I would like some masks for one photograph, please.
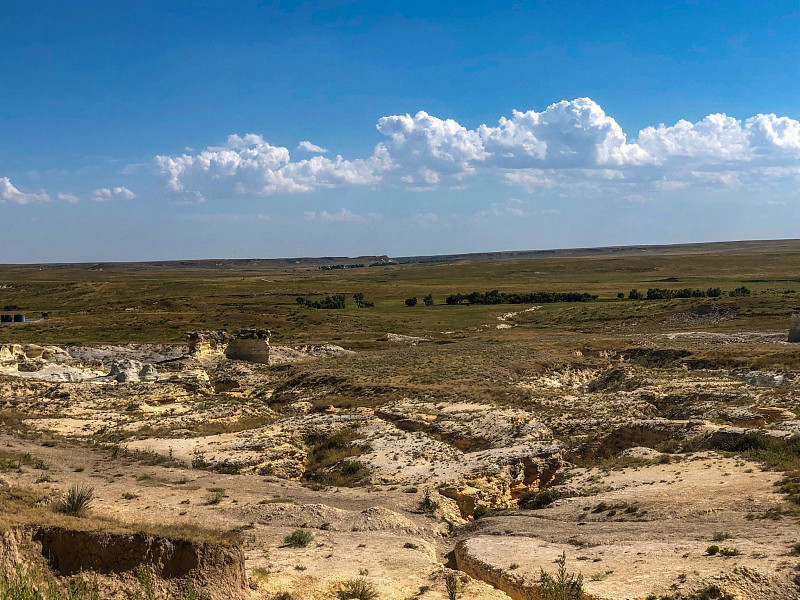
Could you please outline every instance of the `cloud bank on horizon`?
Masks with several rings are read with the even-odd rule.
[[[541,187],[588,188],[600,194],[697,187],[733,187],[756,186],[782,179],[800,180],[800,121],[763,113],[741,121],[723,114],[712,114],[695,123],[682,120],[671,126],[661,124],[641,129],[636,140],[629,140],[617,122],[588,97],[554,103],[542,111],[513,112],[511,118],[501,118],[496,126],[483,125],[471,130],[451,119],[442,119],[420,111],[416,115],[383,116],[375,127],[388,139],[377,144],[370,156],[351,160],[319,156],[293,161],[287,148],[272,145],[257,134],[231,135],[224,144],[193,154],[155,157],[155,162],[171,193],[200,200],[205,198],[305,193],[321,188],[345,186],[403,186],[418,190],[463,186],[482,178],[519,186],[531,191]],[[319,148],[308,142],[301,142],[301,149]]]
[[[661,124],[640,130],[636,139],[630,139],[615,120],[589,97],[554,103],[542,111],[513,111],[512,116],[471,130],[451,119],[442,119],[424,112],[381,117],[375,128],[387,138],[376,145],[368,157],[351,159],[322,156],[329,150],[304,139],[296,149],[315,156],[294,161],[286,147],[272,145],[259,134],[230,135],[225,143],[194,153],[155,156],[149,169],[137,172],[140,177],[156,177],[165,197],[189,202],[240,197],[262,197],[313,192],[318,189],[353,186],[398,187],[417,191],[465,187],[477,181],[495,182],[533,192],[541,188],[594,194],[599,198],[611,197],[638,200],[658,190],[705,189],[755,189],[781,182],[800,182],[800,121],[771,114],[758,114],[743,121],[721,114],[712,114],[695,123],[682,120],[671,126]],[[52,200],[46,191],[26,192],[17,189],[7,177],[0,177],[0,203],[27,204]],[[90,197],[96,201],[136,198],[136,193],[124,186],[97,188]],[[315,217],[327,221],[361,221],[342,213],[321,213]],[[80,199],[74,194],[59,191],[55,197],[74,204]]]

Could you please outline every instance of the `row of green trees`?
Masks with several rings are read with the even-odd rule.
[[[445,302],[449,305],[455,305],[464,303],[489,305],[502,304],[539,304],[563,302],[586,302],[596,300],[599,296],[586,293],[572,292],[542,292],[520,293],[506,293],[493,290],[483,293],[475,291],[469,294],[452,294],[446,297]]]
[[[346,299],[344,294],[337,294],[329,296],[322,300],[310,300],[303,297],[296,297],[297,304],[306,308],[321,309],[344,309],[346,305]],[[353,293],[353,298],[358,308],[370,308],[374,307],[374,302],[366,299],[363,293]]]
[[[597,300],[598,296],[586,293],[574,292],[551,292],[507,293],[494,290],[482,293],[475,291],[468,294],[459,293],[449,295],[444,299],[447,305],[456,305],[465,303],[486,305],[505,304],[540,304],[564,302],[587,302]],[[706,297],[715,298],[725,296],[726,292],[718,287],[705,290],[688,288],[679,289],[649,288],[645,293],[633,288],[626,297],[631,300],[667,300],[675,298],[697,298]],[[336,294],[321,300],[310,300],[303,297],[297,297],[296,302],[305,308],[324,309],[344,309],[346,305],[345,294]],[[374,308],[374,302],[366,299],[363,293],[358,292],[351,296],[358,308]],[[748,296],[752,293],[747,287],[741,286],[727,293],[731,297]],[[421,299],[425,306],[432,306],[434,302],[432,294],[428,294]],[[418,305],[418,297],[411,297],[404,300],[406,306],[411,307]],[[625,294],[621,291],[616,297],[624,300]]]
[[[650,288],[644,293],[634,288],[628,293],[628,299],[633,300],[667,300],[675,298],[721,297],[726,293],[721,288],[718,287],[705,290],[686,288],[680,289]],[[752,293],[747,287],[741,286],[727,293],[730,297],[744,296],[748,296]],[[625,297],[624,293],[620,292],[617,297],[621,299]]]
[[[418,297],[412,297],[405,300],[405,305],[409,307],[417,306],[418,302]],[[432,306],[434,302],[432,295],[430,294],[423,297],[423,302],[425,306]]]

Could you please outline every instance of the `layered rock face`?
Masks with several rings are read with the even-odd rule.
[[[110,373],[103,378],[111,380],[121,383],[145,381],[155,381],[159,378],[156,368],[151,364],[143,364],[142,362],[134,360],[120,360],[118,361],[113,361],[110,367]]]
[[[229,547],[205,542],[195,542],[140,533],[107,533],[74,530],[57,527],[17,528],[4,533],[0,540],[0,557],[7,556],[18,564],[34,564],[43,558],[55,574],[66,577],[87,572],[96,573],[103,598],[120,598],[122,590],[112,577],[134,573],[136,569],[144,567],[154,575],[154,588],[162,590],[170,597],[188,577],[202,590],[215,598],[249,598],[244,553],[240,546]],[[0,570],[12,572],[11,562],[0,561]]]
[[[195,331],[186,333],[189,347],[189,356],[199,360],[224,357],[230,359],[265,364],[270,364],[270,331],[266,329],[243,329],[234,337],[224,331]]]
[[[51,360],[55,358],[70,358],[65,350],[56,346],[42,346],[34,344],[0,344],[0,361],[15,362],[22,362],[36,360]]]
[[[232,337],[224,331],[206,331],[192,331],[186,333],[189,347],[189,356],[198,359],[217,357],[222,355],[227,344]]]
[[[506,448],[475,452],[464,455],[453,461],[462,464],[453,466],[453,471],[459,475],[452,483],[446,484],[438,490],[441,495],[455,500],[463,517],[470,518],[478,505],[490,508],[513,508],[522,494],[529,491],[540,491],[548,485],[563,465],[562,449],[559,444],[541,443],[516,445]]]
[[[266,329],[243,329],[234,339],[230,340],[225,350],[225,356],[230,359],[266,364],[270,364],[270,347],[269,343],[270,335],[270,331]]]

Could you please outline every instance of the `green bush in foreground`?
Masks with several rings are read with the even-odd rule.
[[[284,538],[284,543],[290,547],[297,548],[306,547],[314,538],[313,534],[302,529],[297,529]]]
[[[541,595],[544,600],[584,600],[583,589],[583,577],[581,573],[576,574],[572,573],[568,574],[566,570],[566,555],[564,551],[557,561],[559,567],[555,577],[552,576],[542,569],[540,572],[540,579]]]
[[[66,583],[66,594],[62,593],[52,577],[47,577],[46,583],[42,583],[42,577],[38,577],[36,569],[18,566],[15,572],[8,576],[0,575],[0,599],[5,600],[100,600],[98,586],[96,578],[85,579],[83,574],[76,575],[68,579]]]
[[[337,596],[339,600],[377,600],[378,594],[373,585],[368,580],[361,578],[356,579],[349,579],[342,582],[336,592]]]
[[[88,512],[94,497],[94,487],[74,484],[69,490],[65,496],[53,503],[52,507],[54,511],[75,516],[81,516]]]

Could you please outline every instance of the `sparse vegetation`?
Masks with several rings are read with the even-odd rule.
[[[558,491],[552,488],[551,488],[540,491],[529,491],[524,493],[520,498],[518,502],[520,508],[527,509],[539,509],[549,506],[559,499],[560,495]]]
[[[83,574],[75,575],[67,579],[63,586],[59,586],[51,575],[42,573],[29,566],[17,565],[16,570],[7,576],[0,570],[0,599],[5,600],[100,600],[99,590],[96,577],[88,577]]]
[[[216,505],[220,504],[225,497],[226,490],[223,488],[209,488],[206,496],[205,503],[207,505]]]
[[[303,548],[308,546],[314,538],[313,534],[303,529],[297,529],[284,538],[284,544],[293,548]]]
[[[439,503],[433,500],[429,489],[426,488],[423,497],[420,501],[419,506],[420,511],[424,512],[429,514],[434,512],[439,508]]]
[[[458,595],[460,586],[458,578],[456,574],[452,571],[448,570],[445,574],[445,585],[448,596],[448,600],[457,600]]]
[[[566,554],[564,551],[557,561],[558,569],[554,577],[542,569],[540,572],[540,581],[541,595],[544,600],[584,600],[583,587],[583,578],[582,574],[567,573],[566,566]]]
[[[310,449],[308,456],[307,468],[303,480],[324,485],[343,486],[354,486],[362,484],[368,480],[370,473],[369,469],[362,462],[354,460],[347,460],[369,450],[369,446],[361,443],[355,431],[351,429],[346,429],[337,433],[313,435],[309,437]]]
[[[647,489],[686,489],[681,461],[706,460],[690,452],[709,448],[678,433],[645,430],[642,443],[636,431],[620,430],[621,420],[708,420],[720,425],[762,420],[779,431],[788,412],[797,413],[796,376],[800,363],[796,347],[777,343],[798,297],[771,290],[769,281],[787,279],[799,258],[788,252],[785,263],[725,253],[720,256],[653,254],[484,261],[338,270],[333,274],[289,265],[279,272],[260,267],[182,272],[172,269],[106,267],[103,272],[72,268],[35,270],[9,267],[2,292],[18,303],[23,293],[53,307],[53,319],[29,327],[4,329],[12,342],[180,341],[186,329],[270,326],[276,346],[330,342],[357,351],[347,358],[274,366],[225,363],[209,369],[211,386],[189,380],[183,358],[160,366],[177,392],[169,400],[158,391],[156,405],[136,385],[122,402],[116,388],[81,396],[86,385],[46,385],[14,380],[14,386],[31,389],[30,400],[16,392],[7,396],[0,418],[6,436],[24,432],[24,444],[36,456],[36,431],[54,431],[56,419],[104,421],[95,439],[66,459],[59,446],[72,443],[68,431],[45,454],[55,486],[69,487],[70,469],[84,463],[99,496],[127,517],[174,497],[175,527],[190,536],[199,515],[214,515],[248,540],[263,541],[265,523],[255,513],[278,514],[273,502],[291,502],[293,484],[281,490],[279,477],[299,477],[322,494],[301,490],[297,503],[336,501],[335,506],[359,511],[393,497],[392,507],[437,513],[436,487],[441,481],[440,457],[470,459],[474,452],[497,451],[510,440],[550,440],[548,429],[568,448],[568,467],[543,484],[557,486],[521,497],[520,508],[541,509],[565,494],[557,513],[578,517],[587,535],[559,542],[583,546],[586,577],[599,580],[609,574],[592,548],[595,528],[623,529],[646,513],[632,489],[641,491],[656,520],[666,517]],[[795,441],[749,434],[721,449],[731,480],[749,472],[761,492],[764,477],[748,459],[785,472],[774,489],[786,502],[774,505],[756,502],[752,519],[780,519],[784,522],[751,522],[746,529],[782,528],[775,555],[788,553],[795,538],[785,534],[800,506],[800,479]],[[264,463],[226,460],[223,446],[192,456],[193,472],[182,478],[161,467],[187,468],[170,455],[142,449],[147,438],[167,438],[183,458],[195,436],[238,432],[257,456],[261,438],[275,438],[299,458],[273,460],[271,447],[263,446]],[[497,306],[492,292],[474,304],[434,305],[453,291],[501,286],[505,294],[525,294],[531,285],[563,294],[574,288],[597,298],[580,302],[542,302],[535,311]],[[1,509],[2,521],[33,522],[45,512],[47,525],[106,528],[107,509],[96,506],[91,522],[56,514],[44,503],[52,486],[38,485],[31,494],[30,512]],[[47,463],[13,449],[0,453],[2,480],[44,483]],[[485,522],[458,528],[460,538],[511,519],[539,520],[536,515],[488,513],[493,482],[479,479],[481,504],[471,515]],[[332,513],[316,520],[281,521],[328,530],[324,546],[308,554],[323,559],[342,528]],[[659,290],[671,280],[692,293],[636,301],[618,299],[619,289]],[[405,532],[379,550],[417,561],[426,556]],[[297,295],[317,301],[341,292],[348,304],[336,310],[304,310],[293,301]],[[728,533],[720,530],[701,545],[720,544],[702,564],[731,570],[738,561],[719,558]],[[282,567],[286,576],[302,577],[292,566],[318,571],[302,551]],[[698,531],[729,528],[738,541],[744,535],[736,525],[717,518],[705,521]],[[386,343],[387,331],[427,337],[430,343]],[[209,508],[201,504],[214,473],[247,475],[219,478],[230,490],[209,491]],[[724,341],[748,331],[770,331],[770,341]],[[672,455],[663,457],[645,451],[619,456],[633,441]],[[721,293],[741,285],[745,271],[751,296]],[[507,554],[498,565],[514,570],[521,555]],[[442,517],[450,519],[454,501],[442,499]],[[628,472],[644,476],[634,487],[623,484]],[[239,385],[228,392],[216,384],[224,377]],[[365,297],[377,300],[374,310],[358,309]],[[279,433],[255,430],[277,420]],[[360,490],[333,490],[326,486],[363,485]],[[709,337],[698,342],[682,334],[695,331]],[[772,387],[768,370],[787,379]],[[404,298],[418,298],[416,309],[404,309]],[[399,472],[384,479],[384,460]],[[242,513],[260,525],[232,522]],[[263,478],[266,484],[260,493],[247,487]],[[498,409],[497,424],[482,412]],[[300,506],[285,506],[286,514],[302,513]],[[366,461],[371,442],[378,459]],[[751,413],[771,406],[764,419]],[[409,464],[415,477],[402,479]],[[355,561],[350,574],[363,573]]]
[[[717,585],[710,585],[686,595],[678,593],[658,596],[653,594],[647,596],[645,600],[734,600],[734,596],[722,591]]]
[[[800,471],[800,435],[795,435],[787,439],[773,436],[760,431],[750,431],[741,436],[723,439],[713,444],[715,449],[738,454],[748,459],[763,463],[768,468],[784,471]]]
[[[94,499],[94,487],[74,483],[63,497],[55,501],[52,505],[53,510],[57,512],[75,516],[84,516],[89,510]]]
[[[344,580],[337,588],[336,593],[338,600],[377,600],[378,594],[373,584],[362,578]]]
[[[323,300],[309,300],[303,297],[297,297],[296,302],[300,305],[306,308],[321,309],[344,309],[346,305],[346,300],[344,295],[340,294],[325,297]]]

